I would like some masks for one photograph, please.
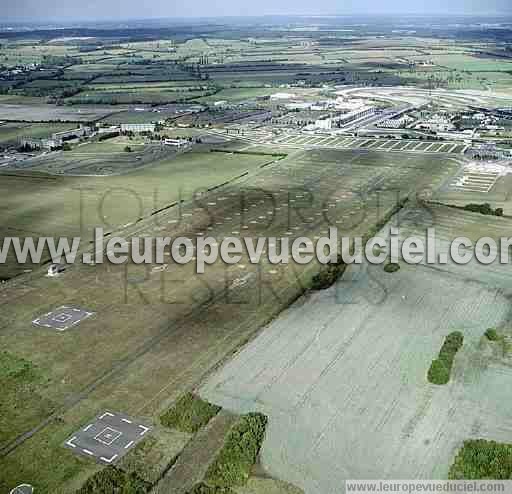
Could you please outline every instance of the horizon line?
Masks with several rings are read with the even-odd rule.
[[[57,22],[61,23],[82,22],[114,22],[153,21],[160,20],[165,21],[235,19],[248,19],[289,17],[290,18],[328,18],[332,19],[339,18],[364,17],[368,18],[377,17],[395,16],[432,18],[433,17],[461,17],[472,18],[483,17],[506,16],[512,18],[512,11],[472,12],[473,13],[461,12],[434,12],[430,13],[418,12],[409,12],[401,13],[397,11],[386,11],[369,13],[357,12],[340,14],[296,13],[271,13],[246,15],[242,14],[238,15],[231,15],[227,14],[219,15],[197,15],[163,16],[139,17],[135,16],[123,17],[49,17],[42,18],[18,17],[4,17],[4,21],[0,21],[0,25],[23,22],[36,23]]]

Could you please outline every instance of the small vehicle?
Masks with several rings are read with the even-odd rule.
[[[50,277],[54,277],[59,275],[65,271],[66,267],[64,264],[56,263],[57,264],[52,264],[49,266],[47,275]]]

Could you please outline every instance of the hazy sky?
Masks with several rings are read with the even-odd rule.
[[[402,13],[423,14],[473,14],[506,12],[512,14],[512,0],[328,0],[260,0],[256,1],[236,0],[89,0],[82,1],[70,0],[0,0],[0,20],[13,19],[67,19],[177,17],[194,17],[287,14],[325,15],[340,14]]]

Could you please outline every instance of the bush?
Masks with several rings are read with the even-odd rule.
[[[126,146],[124,149],[124,151],[130,153],[132,152],[132,148],[130,146]]]
[[[491,341],[496,341],[499,339],[499,335],[495,328],[489,328],[485,333],[486,338]]]
[[[336,262],[327,264],[324,268],[312,278],[311,287],[312,290],[323,290],[328,288],[332,286],[341,276],[345,272],[346,266],[342,259],[340,255],[339,255]]]
[[[187,393],[178,400],[174,406],[160,417],[162,425],[184,432],[191,433],[195,433],[209,422],[209,420],[213,417],[220,411],[221,407],[216,406],[202,400],[191,393]]]
[[[460,480],[469,479],[467,480],[488,479],[503,480],[512,478],[512,445],[504,444],[493,441],[489,441],[481,439],[463,441],[463,446],[455,458],[454,462],[449,471],[449,479]]]
[[[467,211],[476,212],[484,215],[488,215],[503,216],[503,208],[497,208],[493,210],[488,202],[483,204],[470,204],[466,205],[463,209]]]
[[[438,358],[433,361],[429,369],[427,376],[429,382],[439,385],[447,384],[449,381],[454,359],[456,354],[463,344],[463,335],[459,332],[453,332],[447,336],[439,353]]]
[[[449,382],[450,374],[450,369],[448,369],[443,361],[436,359],[432,363],[429,369],[428,374],[428,378],[429,382],[439,385],[447,384]]]
[[[396,272],[400,270],[400,265],[396,263],[387,263],[384,267],[384,271],[388,273],[392,273]]]
[[[72,149],[72,148],[71,144],[70,144],[66,142],[64,144],[63,142],[62,149],[64,151],[71,151]]]
[[[82,487],[77,491],[77,494],[145,494],[149,492],[151,485],[140,478],[134,473],[128,474],[112,466],[109,466],[98,472],[88,479]]]
[[[256,461],[264,438],[267,423],[267,419],[264,415],[257,413],[252,413],[242,417],[232,429],[228,435],[225,443],[218,456],[208,470],[205,477],[205,482],[209,487],[224,488],[244,485],[249,478],[252,467]]]
[[[207,485],[203,483],[201,483],[192,488],[194,489],[186,494],[235,494],[235,492],[229,488],[216,487],[212,487]]]

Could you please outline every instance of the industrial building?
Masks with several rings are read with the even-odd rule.
[[[58,141],[62,144],[63,141],[80,138],[82,137],[86,137],[92,134],[93,130],[89,127],[85,126],[80,126],[79,128],[52,134],[52,140]]]
[[[175,147],[180,148],[190,145],[189,141],[185,139],[165,139],[163,144]]]
[[[400,118],[387,119],[377,123],[377,127],[381,128],[394,129],[405,128],[415,120],[411,117],[406,115]]]
[[[334,128],[340,128],[362,118],[372,115],[376,112],[376,108],[369,106],[364,106],[355,110],[333,117],[327,117],[321,118],[315,121],[315,127],[319,129],[326,130],[330,130]]]
[[[137,124],[121,124],[121,131],[124,132],[129,132],[140,133],[147,132],[151,133],[155,132],[155,130],[156,124],[148,123],[141,123]]]
[[[25,149],[38,150],[43,150],[50,151],[60,147],[63,143],[54,139],[48,138],[32,138],[22,137],[20,140],[20,147]]]

